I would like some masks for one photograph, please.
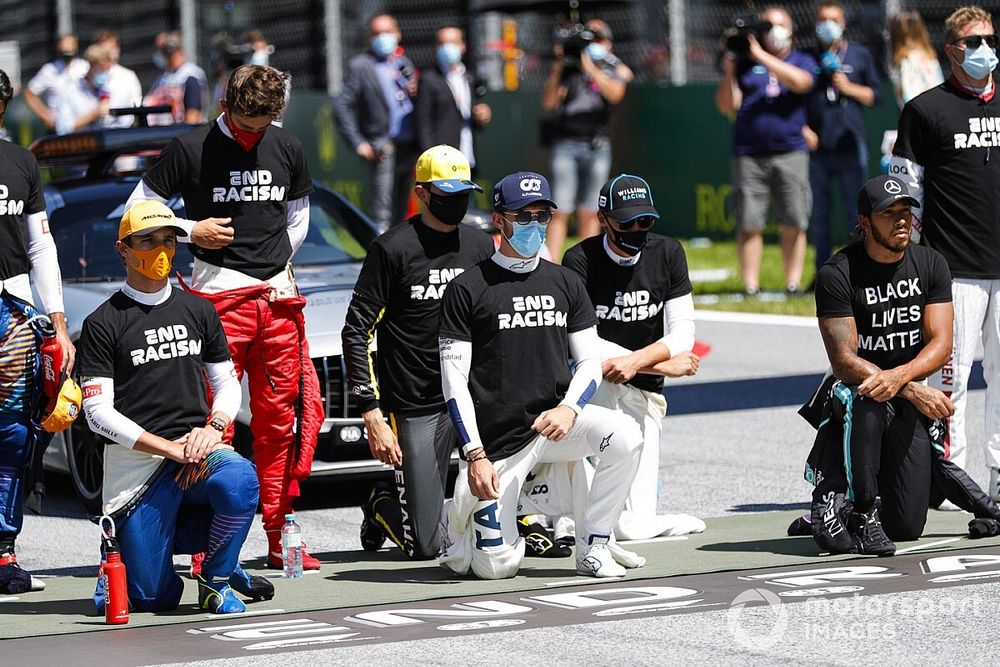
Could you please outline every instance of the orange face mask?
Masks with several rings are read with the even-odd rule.
[[[175,249],[159,246],[149,250],[137,250],[123,245],[126,255],[126,260],[130,266],[143,276],[152,280],[162,280],[168,276],[172,267],[172,260],[175,254]]]

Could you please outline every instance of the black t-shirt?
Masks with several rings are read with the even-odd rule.
[[[994,94],[990,101],[984,101],[945,82],[911,100],[901,112],[894,154],[924,166],[924,191],[923,208],[917,211],[922,220],[925,243],[943,253],[955,278],[1000,279],[1000,96]]]
[[[596,136],[606,136],[610,134],[610,121],[612,105],[602,96],[596,84],[578,68],[574,67],[564,70],[562,85],[566,87],[566,96],[557,109],[555,125],[558,136],[568,138],[590,139]],[[609,58],[595,63],[604,74],[619,82],[623,81],[615,64],[620,62],[609,54]]]
[[[866,253],[863,242],[857,242],[837,253],[820,268],[816,281],[817,316],[821,318],[854,317],[856,324],[859,344],[858,355],[884,370],[891,369],[911,361],[925,345],[923,333],[923,315],[926,304],[951,302],[951,279],[947,264],[939,252],[923,246],[911,245],[900,262],[889,264],[877,263]]]
[[[83,377],[113,377],[115,389],[115,409],[149,432],[169,440],[174,439],[205,423],[209,412],[204,364],[224,362],[231,358],[226,336],[216,311],[208,301],[174,288],[169,298],[161,305],[149,306],[139,303],[118,291],[84,320],[79,347],[80,371]]]
[[[31,268],[27,251],[28,245],[27,216],[45,210],[45,205],[38,163],[30,151],[6,141],[0,141],[0,280],[5,280],[28,272]]]
[[[583,277],[598,320],[598,332],[601,337],[633,351],[644,347],[662,338],[664,334],[664,303],[692,292],[684,250],[676,239],[650,234],[638,262],[631,266],[618,265],[609,257],[604,247],[603,235],[586,239],[567,251],[563,259],[563,265],[575,271]],[[663,377],[639,373],[628,384],[648,391],[659,392],[663,386]]]
[[[469,387],[475,407],[478,428],[486,453],[494,460],[509,457],[526,446],[537,436],[530,427],[539,414],[558,405],[564,397],[573,376],[569,366],[568,334],[597,325],[594,310],[580,276],[565,268],[542,260],[532,273],[514,273],[499,266],[489,258],[455,279],[447,291],[442,309],[440,336],[472,342],[472,366],[469,379]]]
[[[210,264],[235,270],[261,280],[270,278],[282,271],[291,257],[291,247],[287,233],[287,202],[308,195],[313,189],[301,142],[283,127],[271,125],[254,149],[248,152],[224,134],[215,120],[195,130],[174,139],[167,145],[143,180],[158,195],[168,198],[179,192],[183,196],[187,215],[190,219],[199,220],[210,217],[231,217],[235,235],[233,243],[221,249],[209,250],[190,244],[192,254]]]
[[[491,237],[480,230],[461,225],[452,233],[441,233],[427,227],[416,216],[376,238],[368,252],[346,317],[342,336],[351,389],[363,412],[380,405],[389,411],[441,410],[443,405],[438,346],[438,326],[442,299],[449,282],[464,271],[492,255],[494,247]],[[373,331],[377,332],[377,379],[372,377],[368,346]]]

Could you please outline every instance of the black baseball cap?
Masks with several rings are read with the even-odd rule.
[[[599,210],[621,222],[627,222],[638,217],[649,216],[659,219],[659,215],[654,207],[649,184],[642,177],[626,174],[620,174],[610,180],[602,187],[598,201]]]
[[[901,180],[891,175],[882,175],[871,179],[864,184],[858,195],[858,210],[860,214],[869,216],[874,212],[880,212],[886,209],[896,202],[905,199],[911,206],[920,207],[920,202],[910,194],[907,185]]]

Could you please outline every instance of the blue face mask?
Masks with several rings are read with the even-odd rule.
[[[436,57],[439,64],[444,68],[448,68],[460,62],[462,57],[462,53],[461,48],[457,44],[448,42],[438,46],[436,50]]]
[[[588,44],[586,48],[587,55],[594,61],[601,61],[605,59],[608,53],[607,47],[602,44],[591,42],[593,43]]]
[[[985,43],[983,43],[975,50],[966,49],[964,59],[961,64],[962,68],[969,77],[977,80],[986,78],[998,64],[998,58],[994,50]]]
[[[398,39],[394,33],[380,33],[372,37],[371,42],[372,48],[376,55],[384,58],[393,54],[398,46]]]
[[[95,74],[92,79],[93,86],[98,89],[102,88],[106,85],[108,77],[107,71],[106,71]]]
[[[537,255],[545,239],[547,226],[537,222],[532,222],[525,224],[513,223],[513,233],[508,239],[511,246],[520,256],[527,258],[531,258]]]
[[[841,25],[835,21],[831,20],[826,20],[817,24],[815,28],[816,35],[822,44],[827,46],[831,45],[840,39],[843,34],[843,29]]]
[[[267,51],[255,51],[250,54],[247,64],[261,66],[267,66],[269,63],[269,56]]]

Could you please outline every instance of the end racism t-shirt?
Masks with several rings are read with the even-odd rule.
[[[817,316],[821,318],[854,317],[857,326],[859,356],[886,371],[911,361],[925,345],[923,331],[924,309],[929,304],[951,302],[951,278],[945,258],[935,250],[919,245],[910,245],[901,261],[889,264],[875,262],[866,252],[863,243],[857,242],[837,253],[821,267],[816,280]]]
[[[152,434],[173,440],[206,423],[209,407],[204,365],[231,359],[226,337],[219,318],[210,302],[174,288],[165,303],[153,306],[142,305],[119,291],[85,319],[78,349],[81,376],[113,378],[115,390],[114,408]],[[103,497],[106,511],[116,511],[139,493],[162,462],[162,458],[110,442],[105,448]]]
[[[516,273],[500,267],[490,258],[455,278],[447,290],[442,308],[440,337],[472,342],[472,363],[469,384],[480,434],[487,455],[494,460],[509,457],[529,444],[537,434],[530,428],[538,415],[557,406],[564,398],[572,377],[569,361],[568,335],[597,325],[594,310],[581,279],[572,271],[543,260],[531,273]]]
[[[598,332],[601,337],[633,351],[647,346],[664,336],[664,303],[692,292],[684,250],[675,239],[651,233],[636,265],[619,265],[612,261],[604,247],[603,235],[589,238],[569,249],[563,259],[563,264],[583,277],[598,319]],[[663,386],[663,377],[639,373],[628,384],[647,391],[660,392]]]
[[[27,216],[45,210],[39,167],[32,153],[21,147],[6,141],[0,141],[0,281],[29,272],[31,268],[27,252],[28,241]]]

